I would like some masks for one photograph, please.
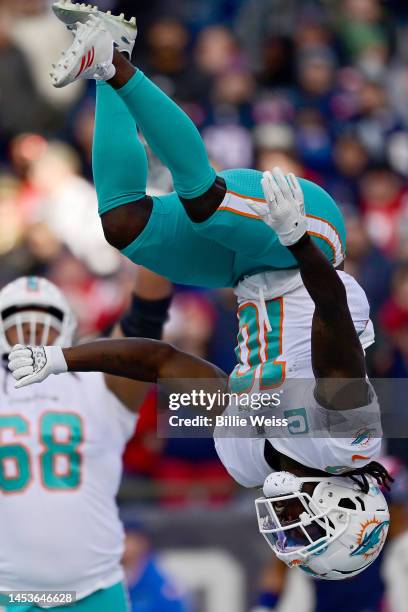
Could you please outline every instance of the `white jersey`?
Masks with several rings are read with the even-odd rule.
[[[115,500],[120,482],[124,447],[135,428],[136,416],[130,413],[106,387],[103,375],[98,373],[70,374],[50,377],[40,385],[34,385],[15,390],[13,377],[1,367],[0,376],[0,490],[1,494],[0,513],[1,535],[0,558],[0,591],[20,590],[45,590],[76,591],[77,598],[82,598],[99,589],[108,587],[124,579],[121,563],[124,535]]]
[[[277,273],[271,272],[248,278],[238,285],[240,330],[237,354],[239,361],[230,378],[230,390],[243,394],[276,393],[281,390],[280,402],[273,410],[274,418],[288,421],[288,425],[261,429],[246,427],[244,433],[233,419],[215,430],[215,444],[219,457],[230,474],[241,484],[248,487],[261,486],[271,470],[264,457],[265,439],[279,452],[306,466],[332,473],[336,473],[363,466],[380,453],[381,433],[378,402],[372,389],[370,405],[342,413],[327,410],[318,404],[314,395],[315,381],[311,363],[311,333],[314,304],[302,282],[298,271],[282,271]],[[363,347],[365,348],[374,342],[374,331],[369,316],[369,306],[364,291],[351,276],[343,272],[338,273],[346,288],[349,308]],[[344,426],[344,414],[353,419],[353,437],[333,437],[333,431]],[[242,404],[230,403],[224,415],[234,417],[243,416]],[[330,429],[331,437],[326,434]]]

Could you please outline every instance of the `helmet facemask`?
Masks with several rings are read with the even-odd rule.
[[[341,536],[347,528],[348,522],[346,516],[344,523],[340,528],[336,528],[330,518],[330,514],[335,511],[334,506],[322,509],[316,505],[311,495],[305,491],[297,491],[292,493],[269,498],[260,498],[255,501],[258,519],[259,530],[275,553],[282,560],[292,566],[294,560],[306,560],[312,555],[324,550],[328,544]],[[314,479],[298,479],[304,481],[317,481]]]
[[[5,286],[0,292],[0,354],[4,356],[9,353],[15,340],[20,344],[41,345],[52,344],[57,346],[66,347],[72,345],[76,329],[76,318],[66,299],[60,290],[52,283],[45,279],[38,277],[22,277]],[[10,342],[10,331],[14,326],[16,330],[16,337]],[[39,325],[41,329],[39,334]]]
[[[3,330],[8,343],[10,345],[8,331],[14,327],[16,328],[17,338],[17,343],[25,345],[37,345],[58,344],[58,339],[60,338],[63,326],[63,312],[49,312],[35,308],[19,309],[12,313],[0,314],[2,321]],[[55,331],[57,335],[55,339],[50,340],[50,333],[51,329]],[[38,333],[38,326],[43,327],[39,335]],[[27,335],[27,328],[28,330],[28,338]]]
[[[269,475],[265,481],[263,489],[265,496],[255,500],[259,529],[261,533],[278,558],[291,567],[297,567],[316,577],[333,580],[344,579],[361,572],[377,558],[385,541],[389,523],[389,513],[386,501],[378,486],[369,475],[367,479],[367,492],[363,491],[355,481],[346,477],[313,477],[299,478],[287,472],[276,472]]]

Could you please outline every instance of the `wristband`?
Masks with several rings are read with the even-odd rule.
[[[120,322],[120,326],[123,334],[127,337],[140,337],[161,340],[164,325],[167,320],[169,307],[171,303],[172,296],[167,297],[159,300],[149,300],[133,295],[129,309],[122,318]]]
[[[68,371],[68,367],[64,356],[62,348],[58,346],[48,346],[44,348],[47,359],[50,365],[51,369],[54,374],[58,374],[63,373]]]

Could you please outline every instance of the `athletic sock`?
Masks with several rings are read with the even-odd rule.
[[[96,111],[93,146],[93,175],[98,198],[98,208],[100,216],[113,208],[144,198],[146,191],[147,173],[148,169],[147,158],[144,146],[138,137],[136,123],[125,104],[112,87],[104,82],[97,82]]]
[[[149,80],[139,69],[125,86],[116,92],[126,104],[128,109],[140,128],[146,140],[153,151],[162,162],[171,171],[175,189],[179,196],[189,199],[203,195],[212,185],[216,177],[216,173],[210,165],[203,141],[196,127],[186,114],[162,91]]]

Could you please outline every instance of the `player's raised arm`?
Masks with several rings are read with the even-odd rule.
[[[302,280],[315,306],[312,327],[311,343],[313,372],[317,381],[316,392],[322,404],[333,409],[349,409],[364,405],[368,402],[368,387],[366,383],[366,373],[364,353],[349,310],[345,287],[333,266],[314,244],[309,235],[302,190],[296,177],[290,173],[286,178],[278,167],[271,172],[266,172],[261,182],[267,203],[266,207],[253,202],[251,206],[267,224],[275,229],[281,243],[288,248],[297,260]],[[346,384],[343,379],[353,379]]]
[[[153,383],[161,379],[178,379],[182,381],[186,379],[216,379],[222,386],[227,378],[224,372],[206,361],[192,355],[185,353],[166,343],[147,339],[118,339],[116,340],[102,340],[64,349],[55,346],[35,347],[16,345],[9,355],[9,367],[17,381],[16,386],[18,388],[44,380],[51,374],[60,374],[68,371],[75,372],[83,372],[98,371],[117,376]]]

